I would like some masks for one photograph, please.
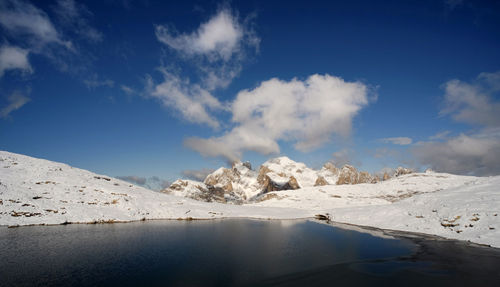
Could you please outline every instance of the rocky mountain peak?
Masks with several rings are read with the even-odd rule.
[[[285,156],[267,160],[261,165],[257,171],[252,170],[249,162],[235,162],[230,169],[222,167],[207,176],[203,183],[190,181],[177,181],[164,192],[179,194],[186,190],[186,196],[207,201],[234,202],[242,202],[254,200],[264,194],[284,190],[292,190],[314,186],[371,183],[379,182],[379,178],[367,172],[361,171],[350,165],[345,165],[339,169],[332,163],[328,162],[319,170],[314,170],[308,167],[304,163],[296,162]],[[412,172],[410,169],[400,167],[395,172],[394,177]],[[389,174],[384,174],[384,180],[390,178]]]

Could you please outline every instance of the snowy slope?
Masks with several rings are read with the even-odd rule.
[[[283,181],[286,183],[291,175],[296,179],[298,183],[301,188],[313,186],[318,176],[316,172],[308,167],[304,163],[296,162],[285,156],[281,156],[283,157],[274,158],[267,161],[261,165],[266,167],[271,171],[268,175],[278,182],[280,177],[283,177]]]
[[[279,207],[286,208],[293,207],[300,208],[320,214],[329,214],[332,221],[388,229],[423,233],[441,236],[447,238],[463,240],[500,247],[500,176],[492,177],[483,177],[461,176],[431,172],[405,175],[375,184],[343,185],[332,185],[294,190],[275,192],[266,195],[271,199],[251,205],[258,206]]]
[[[59,224],[66,222],[110,222],[149,219],[208,218],[239,217],[277,219],[306,218],[328,213],[334,221],[381,228],[426,233],[500,247],[500,176],[485,178],[436,173],[420,173],[405,175],[375,184],[310,186],[296,190],[285,190],[267,193],[268,200],[250,204],[240,205],[201,202],[168,194],[154,192],[107,176],[99,175],[63,164],[0,151],[0,225]],[[192,186],[200,183],[192,182]]]
[[[68,165],[11,153],[0,151],[0,225],[59,224],[66,222],[78,222],[82,223],[93,222],[127,221],[147,219],[162,219],[193,218],[199,219],[229,217],[276,218],[302,218],[311,216],[310,212],[304,210],[245,207],[201,202],[189,199],[151,191],[111,177],[100,175],[81,169],[73,168]]]
[[[388,229],[432,234],[448,238],[464,240],[493,246],[500,247],[500,176],[488,177],[469,182],[464,185],[432,193],[427,193],[415,196],[387,205],[376,205],[360,207],[331,209],[323,211],[330,213],[333,221]]]

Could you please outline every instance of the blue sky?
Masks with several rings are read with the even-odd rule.
[[[487,175],[500,174],[500,5],[494,1],[310,1],[243,1],[38,1],[0,0],[0,149],[67,163],[71,165],[114,176],[160,177],[169,180],[218,167],[236,159],[248,160],[257,166],[271,156],[284,155],[317,168],[331,159],[338,165],[350,163],[361,169],[373,172],[399,165],[465,174]]]

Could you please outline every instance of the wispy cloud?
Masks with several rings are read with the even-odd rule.
[[[209,92],[197,84],[191,84],[188,79],[184,80],[178,76],[165,70],[163,70],[164,81],[154,87],[150,94],[151,96],[160,100],[164,105],[175,109],[181,114],[183,118],[190,122],[200,124],[205,124],[213,128],[219,128],[220,126],[218,121],[214,116],[210,115],[209,110],[221,110],[225,107]]]
[[[120,88],[125,94],[129,95],[133,95],[137,94],[137,91],[136,91],[132,88],[128,86],[124,85],[120,85]]]
[[[5,71],[12,70],[19,70],[25,73],[32,73],[33,70],[29,62],[28,57],[29,51],[21,48],[12,46],[5,45],[0,48],[0,78],[4,75]]]
[[[101,87],[108,87],[110,88],[114,86],[114,81],[113,81],[109,79],[100,79],[97,74],[93,74],[91,77],[83,81],[87,88],[91,90],[94,89]]]
[[[462,5],[466,1],[462,0],[444,0],[444,3],[446,7],[450,10],[453,10]]]
[[[229,61],[233,56],[241,47],[241,41],[244,36],[244,31],[242,26],[229,10],[225,9],[220,11],[214,16],[206,22],[201,24],[197,30],[188,34],[178,34],[175,30],[162,25],[157,25],[155,31],[157,37],[159,41],[178,51],[180,53],[188,57],[197,56],[205,56],[210,61]]]
[[[174,57],[193,68],[189,71],[189,76],[184,76],[182,70],[163,67],[159,69],[162,73],[163,79],[158,83],[154,83],[150,77],[151,96],[158,99],[166,106],[178,111],[183,118],[192,123],[204,124],[216,129],[220,127],[220,123],[212,113],[227,110],[226,105],[218,100],[213,94],[214,90],[227,87],[239,74],[242,69],[242,65],[250,52],[258,50],[260,40],[252,28],[251,18],[242,20],[228,8],[223,8],[192,32],[180,33],[170,26],[158,24],[155,28],[155,35],[160,42],[167,46],[169,51],[173,51]],[[197,72],[197,76],[193,76],[192,70]]]
[[[444,116],[449,116],[456,121],[473,125],[480,128],[479,131],[465,133],[452,137],[446,133],[431,137],[431,141],[418,142],[412,150],[417,159],[423,164],[431,166],[434,170],[463,174],[488,175],[500,174],[500,103],[497,99],[500,91],[500,72],[494,73],[482,73],[474,80],[470,82],[464,82],[457,79],[449,81],[444,84],[445,94],[445,105],[440,114]]]
[[[102,39],[102,33],[90,25],[89,19],[93,14],[82,4],[76,3],[72,0],[59,0],[53,7],[54,14],[58,16],[53,19],[43,10],[35,6],[36,2],[31,3],[23,0],[0,0],[0,26],[5,42],[25,50],[32,57],[42,56],[50,60],[60,71],[74,75],[81,75],[89,73],[90,67],[95,58],[89,51],[82,48],[81,39],[95,43]]]
[[[451,80],[444,84],[445,94],[444,99],[445,105],[439,114],[443,115],[448,115],[457,121],[485,126],[500,126],[500,101],[496,100],[494,96],[500,91],[500,71],[493,73],[481,73],[475,80],[470,83],[464,82],[457,79]]]
[[[289,81],[274,79],[263,82],[253,90],[244,90],[238,93],[237,97],[231,105],[232,121],[236,126],[220,137],[205,138],[188,138],[184,144],[205,156],[222,157],[231,162],[240,159],[244,151],[253,151],[263,154],[280,153],[279,141],[289,141],[295,143],[295,148],[301,151],[309,151],[319,147],[326,143],[335,135],[346,136],[350,134],[353,117],[365,106],[369,103],[369,87],[359,82],[347,82],[340,78],[328,75],[320,75],[314,74],[304,81],[296,79]]]
[[[484,176],[500,174],[500,129],[491,130],[487,129],[477,133],[468,135],[462,134],[445,141],[440,141],[418,142],[412,150],[414,154],[422,164],[428,165],[437,171],[454,173],[459,174],[468,174]]]
[[[204,168],[205,169],[191,170],[186,170],[182,171],[182,176],[186,178],[198,181],[204,181],[207,176],[213,172],[214,172],[214,169],[210,169]]]
[[[6,118],[14,111],[19,109],[30,101],[30,98],[19,91],[14,91],[11,95],[7,97],[7,105],[0,110],[0,118]]]
[[[100,42],[103,38],[103,34],[91,25],[90,24],[89,19],[94,15],[86,7],[86,6],[80,3],[77,3],[73,0],[58,0],[53,8],[59,22],[68,30],[72,33],[76,34],[85,39],[92,42]]]
[[[412,143],[412,139],[408,137],[393,137],[389,138],[384,138],[380,139],[381,142],[394,144],[397,145],[409,145]]]
[[[127,175],[129,176],[117,176],[116,178],[126,181],[130,183],[150,189],[156,191],[160,191],[166,188],[171,185],[170,181],[166,180],[163,179],[157,176],[147,177],[136,176],[132,175]]]
[[[21,0],[2,0],[0,3],[0,23],[5,30],[12,36],[19,39],[22,39],[29,43],[31,49],[38,51],[42,49],[44,45],[52,44],[61,45],[69,49],[74,48],[71,42],[63,39],[60,33],[57,31],[46,13],[29,3]]]

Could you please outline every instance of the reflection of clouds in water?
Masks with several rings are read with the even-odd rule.
[[[285,228],[294,227],[296,225],[300,224],[304,224],[304,220],[298,220],[293,219],[289,220],[277,220],[277,221],[280,225],[280,227]]]
[[[348,261],[355,261],[366,258],[398,256],[409,254],[409,246],[363,234],[307,221],[293,220],[272,220],[268,221],[229,219],[223,220],[179,221],[151,221],[122,224],[96,225],[73,225],[0,230],[0,262],[10,262],[0,272],[9,272],[9,280],[20,284],[34,282],[44,285],[76,285],[83,276],[89,286],[111,279],[114,284],[140,285],[149,280],[161,279],[172,285],[196,285],[201,281],[205,285],[239,285],[281,275],[294,273]]]

